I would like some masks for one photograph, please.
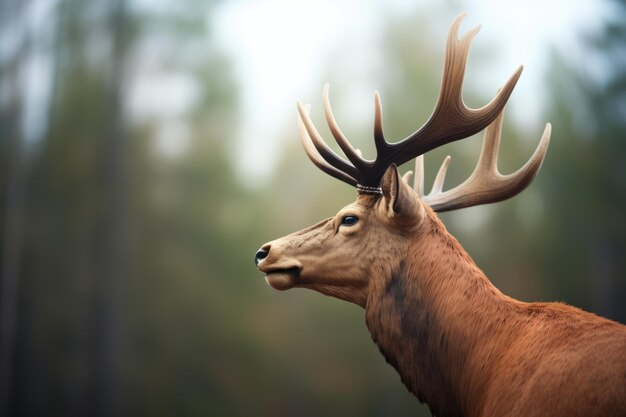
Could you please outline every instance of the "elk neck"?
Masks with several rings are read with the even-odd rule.
[[[493,286],[453,236],[449,234],[434,212],[427,207],[425,218],[412,237],[406,256],[389,276],[372,278],[366,309],[366,322],[373,339],[386,359],[399,373],[403,382],[411,392],[428,405],[432,413],[438,417],[476,414],[480,408],[484,393],[505,347],[513,336],[512,313],[516,301],[504,295]]]

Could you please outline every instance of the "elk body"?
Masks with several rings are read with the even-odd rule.
[[[333,118],[325,88],[325,113],[332,133],[348,160],[339,157],[325,144],[308,117],[308,109],[299,104],[300,135],[309,158],[327,173],[358,188],[358,200],[340,210],[337,215],[303,230],[265,244],[256,254],[256,263],[272,287],[281,290],[302,287],[357,304],[365,309],[366,325],[385,359],[397,370],[407,388],[437,416],[626,416],[626,326],[561,303],[525,303],[506,296],[496,289],[440,221],[435,213],[502,200],[517,194],[531,182],[545,157],[550,135],[549,124],[533,156],[518,172],[504,177],[496,168],[503,108],[522,70],[517,71],[489,104],[478,110],[466,108],[461,97],[462,81],[470,43],[477,29],[457,40],[461,15],[453,24],[449,34],[440,97],[432,116],[421,129],[399,143],[389,144],[383,137],[380,101],[375,93],[375,142],[378,155],[376,161],[365,161],[344,137]],[[422,154],[438,146],[473,135],[486,128],[479,164],[468,180],[451,190],[443,191],[443,183],[449,158],[445,160],[429,195],[423,193]],[[396,165],[417,157],[414,186],[399,176]]]

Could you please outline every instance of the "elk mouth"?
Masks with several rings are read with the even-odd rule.
[[[286,268],[273,269],[267,272],[265,276],[266,282],[273,288],[277,290],[283,291],[294,287],[297,283],[298,278],[300,274],[301,268],[296,266],[292,267]]]

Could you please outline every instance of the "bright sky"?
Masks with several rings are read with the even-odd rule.
[[[376,61],[376,47],[382,34],[380,22],[381,16],[401,15],[414,12],[428,13],[443,48],[446,33],[453,18],[462,11],[469,12],[460,31],[465,31],[479,23],[483,28],[473,43],[495,48],[493,65],[481,70],[472,81],[478,89],[484,87],[490,91],[497,89],[520,63],[526,67],[508,111],[516,120],[535,132],[542,131],[544,121],[537,120],[540,104],[543,100],[541,80],[546,71],[549,48],[553,46],[566,52],[572,62],[583,61],[579,45],[580,34],[594,31],[607,13],[603,2],[588,0],[526,0],[523,5],[499,0],[478,0],[458,1],[459,9],[454,11],[436,1],[395,0],[391,1],[329,0],[306,1],[298,0],[235,0],[224,3],[213,18],[218,40],[234,60],[243,95],[240,130],[237,134],[240,146],[239,169],[245,177],[266,178],[279,154],[280,138],[291,137],[297,141],[295,104],[297,100],[310,101],[319,99],[323,83],[322,71],[342,72],[342,68],[333,68],[332,54],[339,46],[350,53],[351,59],[360,64],[344,69],[349,73],[350,91],[359,90],[358,97],[368,97],[366,105],[370,106],[371,86],[377,87],[372,75],[382,63]],[[355,112],[360,115],[364,112],[356,107]]]

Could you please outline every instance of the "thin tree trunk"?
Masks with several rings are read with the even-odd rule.
[[[7,173],[6,194],[4,198],[4,227],[2,239],[2,263],[0,271],[0,409],[0,415],[7,416],[12,412],[15,383],[15,371],[14,367],[18,314],[18,293],[23,234],[23,217],[25,169],[21,123],[22,108],[20,70],[26,51],[25,33],[17,33],[13,36],[22,36],[22,44],[9,66],[6,75],[8,82],[3,83],[9,88],[9,102],[4,116],[3,131],[0,135],[5,137],[7,149]],[[2,4],[5,19],[20,19],[24,3],[17,1],[10,5]]]
[[[125,300],[123,287],[127,273],[127,246],[126,242],[127,218],[126,202],[127,186],[127,133],[125,127],[121,96],[123,89],[127,42],[126,32],[127,19],[124,0],[112,1],[109,11],[110,32],[112,37],[112,48],[107,76],[106,126],[101,139],[99,178],[102,195],[102,205],[97,223],[96,269],[95,334],[96,374],[94,410],[93,416],[102,417],[123,415],[121,362],[122,322]]]

